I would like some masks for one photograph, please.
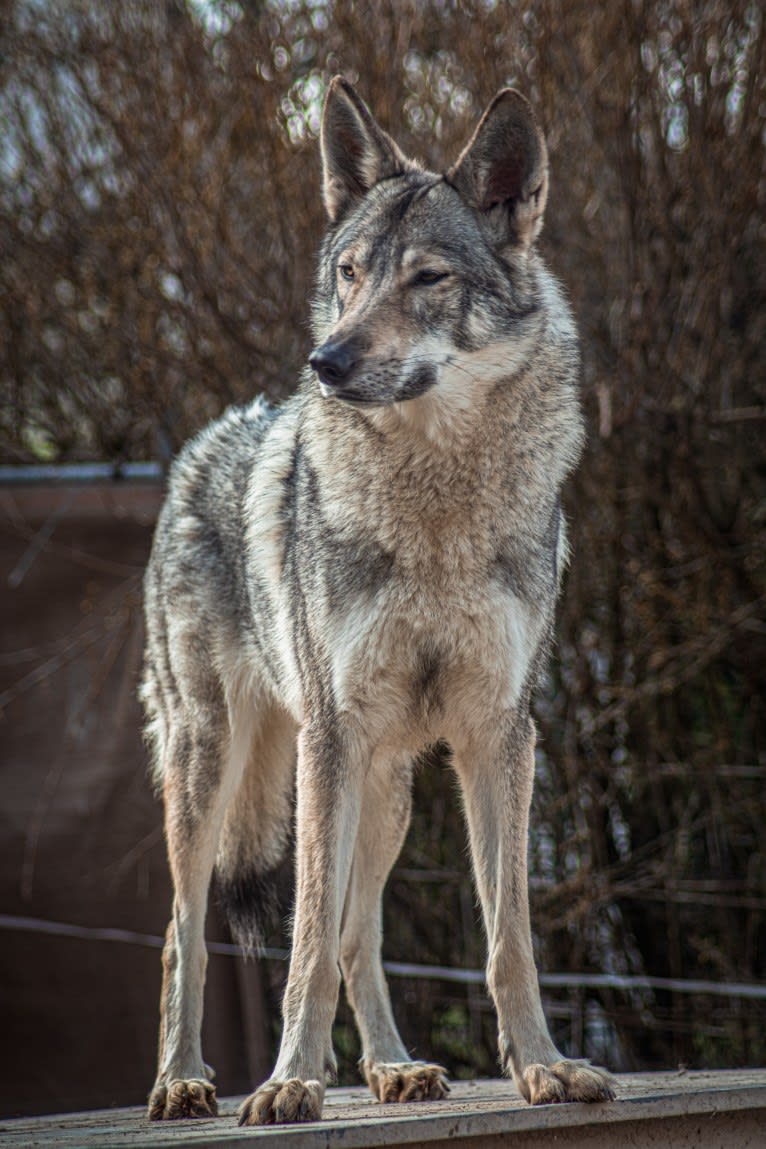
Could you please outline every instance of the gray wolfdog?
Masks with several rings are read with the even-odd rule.
[[[529,701],[549,645],[555,602],[567,551],[559,493],[582,448],[577,335],[568,307],[535,250],[547,194],[547,149],[534,115],[525,98],[509,88],[498,93],[457,162],[444,174],[432,174],[404,156],[347,82],[337,76],[328,88],[321,129],[323,196],[330,224],[321,251],[313,317],[316,345],[298,393],[275,412],[260,401],[228,412],[186,447],[174,465],[146,579],[147,654],[143,696],[166,813],[166,836],[176,896],[164,951],[158,1076],[148,1106],[152,1119],[208,1115],[216,1111],[215,1091],[200,1043],[206,953],[203,929],[213,870],[240,937],[251,937],[251,894],[296,838],[296,887],[292,955],[283,1004],[283,1036],[274,1074],[243,1103],[239,1121],[247,1125],[318,1119],[334,1064],[331,1033],[342,973],[362,1038],[364,1077],[380,1101],[439,1099],[449,1090],[443,1067],[411,1059],[396,1027],[381,964],[381,894],[408,827],[413,764],[426,747],[447,744],[460,783],[488,943],[487,980],[498,1014],[501,1066],[530,1103],[603,1100],[614,1096],[607,1071],[562,1057],[551,1040],[542,1009],[530,935],[526,852],[536,742]]]

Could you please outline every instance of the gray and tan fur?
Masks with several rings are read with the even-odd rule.
[[[284,1032],[274,1073],[241,1107],[243,1125],[316,1119],[335,1063],[330,1037],[342,973],[361,1033],[365,1078],[380,1100],[440,1099],[448,1088],[442,1067],[412,1060],[395,1026],[381,964],[381,893],[408,826],[413,761],[430,744],[448,743],[462,791],[488,943],[487,979],[498,1013],[501,1065],[530,1103],[611,1098],[607,1072],[563,1057],[552,1043],[542,1011],[530,936],[526,855],[535,743],[529,700],[547,651],[566,548],[559,490],[582,450],[577,332],[560,290],[534,250],[547,193],[547,148],[528,103],[512,89],[499,92],[455,166],[438,176],[407,160],[348,84],[337,77],[329,87],[322,123],[323,196],[330,223],[321,254],[313,319],[316,347],[298,393],[275,413],[259,402],[228,412],[187,446],[174,466],[146,580],[148,643],[144,696],[166,810],[166,833],[176,896],[164,954],[159,1069],[149,1108],[154,1119],[214,1113],[215,1091],[199,1045],[206,957],[203,932],[208,890],[214,868],[241,932],[247,933],[248,893],[281,860],[295,828],[297,869],[292,960],[283,1004]]]

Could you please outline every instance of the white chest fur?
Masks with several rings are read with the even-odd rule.
[[[374,745],[387,744],[416,751],[426,743],[443,738],[455,746],[516,707],[545,627],[542,615],[493,576],[471,586],[408,585],[395,577],[373,597],[360,593],[347,610],[330,621],[332,689],[336,704]]]
[[[312,445],[310,456],[317,473],[332,473],[333,480],[322,501],[322,516],[334,538],[359,551],[359,536],[391,561],[386,579],[345,598],[340,608],[328,609],[320,628],[335,702],[374,743],[390,740],[401,748],[420,749],[425,742],[443,738],[454,744],[517,705],[544,632],[552,599],[538,606],[516,591],[497,562],[504,540],[520,530],[529,535],[531,509],[520,493],[509,494],[509,470],[503,466],[507,440],[499,446],[477,436],[439,457],[430,443],[421,453],[389,445],[381,467],[360,478],[354,459],[328,434],[319,443],[335,442],[333,460]]]

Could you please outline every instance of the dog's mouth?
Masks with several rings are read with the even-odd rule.
[[[388,405],[394,402],[394,398],[388,398],[377,396],[366,396],[350,389],[341,389],[330,386],[320,380],[319,384],[320,392],[323,398],[339,400],[350,406],[365,407],[371,407]]]
[[[410,375],[386,392],[370,390],[358,385],[339,386],[336,382],[331,382],[318,375],[318,381],[321,395],[327,399],[337,399],[351,406],[364,407],[383,407],[417,398],[432,388],[437,381],[437,370],[432,364],[418,366]]]

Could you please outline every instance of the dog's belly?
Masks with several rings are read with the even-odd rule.
[[[545,629],[541,614],[506,588],[492,582],[470,596],[435,599],[424,595],[379,595],[373,605],[360,599],[335,628],[335,643],[331,660],[333,693],[338,709],[349,717],[371,743],[416,751],[428,742],[444,739],[454,744],[472,738],[518,704]]]

